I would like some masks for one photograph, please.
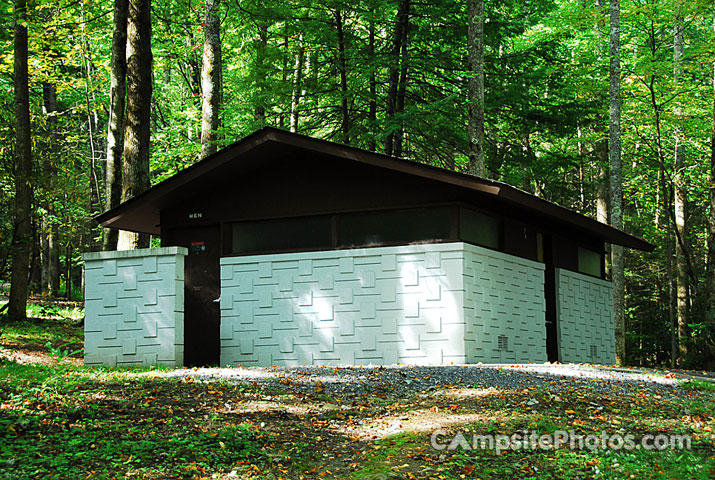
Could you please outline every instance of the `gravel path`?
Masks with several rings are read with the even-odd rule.
[[[338,367],[316,366],[284,367],[205,368],[174,370],[162,374],[171,377],[192,377],[206,381],[221,379],[239,383],[257,384],[303,393],[321,393],[340,398],[368,394],[383,394],[391,396],[406,396],[412,393],[436,390],[447,385],[482,388],[519,389],[534,387],[546,387],[554,391],[587,386],[599,392],[623,394],[631,393],[636,389],[647,389],[658,395],[681,395],[683,391],[678,384],[678,375],[650,372],[643,372],[586,365],[564,364],[529,364],[525,365],[416,366],[400,366]]]

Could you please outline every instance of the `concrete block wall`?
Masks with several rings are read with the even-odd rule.
[[[544,265],[495,251],[459,242],[454,243],[221,258],[221,365],[377,364],[445,364],[546,361],[544,314]]]
[[[467,320],[465,338],[468,363],[512,363],[543,362],[547,361],[546,344],[544,281],[544,264],[465,243],[464,252],[465,316]]]
[[[188,249],[181,247],[166,247],[155,249],[143,249],[123,251],[87,253],[83,255],[85,266],[85,364],[114,366],[149,365],[183,366],[183,351],[184,259]]]
[[[371,364],[434,364],[465,363],[467,358],[464,341],[465,324],[463,304],[463,243],[421,245],[221,258],[221,365],[230,365]]]
[[[615,364],[615,339],[613,297],[613,286],[611,282],[563,269],[556,269],[556,279],[557,309],[559,332],[559,353],[561,362],[577,362],[607,364]]]

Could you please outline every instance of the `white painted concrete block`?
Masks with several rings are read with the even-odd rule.
[[[183,247],[159,248],[112,252],[95,252],[84,254],[86,294],[90,299],[85,304],[85,364],[90,365],[128,365],[161,364],[178,367],[183,364],[183,280],[184,256],[188,253]]]
[[[615,364],[615,341],[613,299],[613,284],[607,281],[563,269],[556,269],[557,308],[559,335],[559,346],[560,362],[583,362],[605,364]]]

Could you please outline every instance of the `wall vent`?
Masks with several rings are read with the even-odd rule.
[[[499,335],[498,338],[498,350],[501,351],[508,351],[508,337],[505,335]]]
[[[595,345],[590,345],[590,355],[592,359],[595,359],[597,356],[597,346]]]

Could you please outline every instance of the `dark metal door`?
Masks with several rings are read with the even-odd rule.
[[[556,309],[556,284],[553,248],[553,243],[551,235],[544,235],[543,240],[543,258],[545,266],[545,283],[544,287],[545,297],[546,340],[547,357],[549,362],[554,362],[559,361],[558,328]]]
[[[218,301],[220,294],[220,227],[218,225],[176,229],[170,230],[166,245],[186,247],[189,251],[185,263],[184,346],[184,365],[189,366],[197,366],[218,365],[220,358],[220,307]]]

